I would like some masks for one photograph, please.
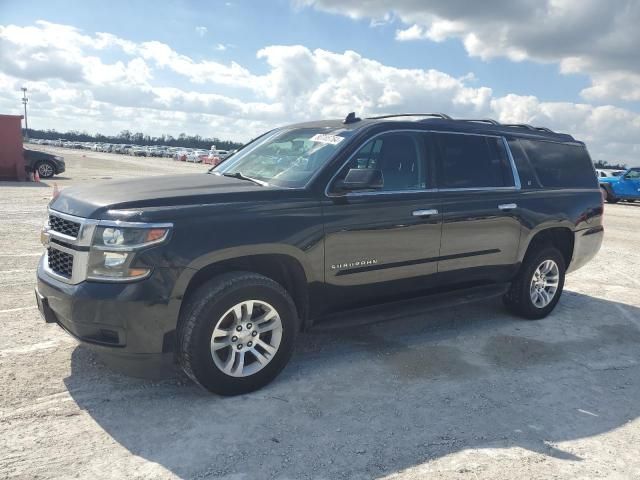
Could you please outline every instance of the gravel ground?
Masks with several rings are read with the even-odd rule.
[[[60,188],[81,182],[148,175],[204,171],[206,167],[158,159],[140,159],[106,154],[56,150],[65,154],[68,170],[64,175],[37,185],[0,182],[0,387],[0,478],[225,478],[229,479],[448,478],[640,478],[640,239],[638,235],[640,203],[605,206],[605,244],[595,261],[568,277],[565,292],[555,312],[545,320],[530,323],[508,315],[497,300],[428,313],[368,327],[302,335],[290,365],[273,384],[253,394],[224,399],[204,393],[177,372],[162,381],[139,380],[114,373],[56,326],[44,324],[37,312],[33,293],[35,265],[40,254],[39,233],[54,183]]]

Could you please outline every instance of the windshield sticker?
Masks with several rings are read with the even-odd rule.
[[[317,134],[310,138],[310,141],[329,144],[336,145],[343,141],[344,137],[334,135],[322,134]]]

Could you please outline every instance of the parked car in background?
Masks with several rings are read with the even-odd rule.
[[[625,172],[625,170],[609,169],[596,169],[596,172],[599,178],[615,177],[619,176]]]
[[[33,172],[37,171],[39,176],[42,178],[49,178],[64,172],[66,167],[65,162],[63,157],[37,150],[24,149],[25,168]]]
[[[209,151],[210,156],[217,156],[224,160],[229,154],[230,152],[226,150],[216,149],[213,145]]]
[[[167,152],[167,147],[161,146],[152,146],[154,147],[150,147],[150,152],[151,156],[158,157],[164,157],[166,150]]]
[[[618,176],[600,177],[599,180],[603,195],[607,202],[612,203],[616,203],[621,200],[632,201],[640,200],[640,167],[635,167],[627,170]]]
[[[230,152],[226,150],[218,150],[212,147],[205,162],[206,163],[210,164],[215,166],[219,164],[229,156]]]
[[[128,154],[135,156],[147,156],[147,151],[144,147],[134,146],[134,147],[130,149],[130,153]]]
[[[187,148],[182,148],[177,150],[174,159],[180,161],[187,161],[187,157],[193,152],[193,149]]]
[[[205,160],[204,159],[208,158],[209,153],[207,150],[197,149],[192,150],[187,156],[186,161],[189,162],[197,163],[201,163]]]
[[[127,153],[128,149],[132,147],[132,145],[126,144],[119,144],[114,146],[113,151],[114,153],[123,154]]]
[[[174,160],[177,153],[180,149],[177,147],[167,147],[166,151],[165,151],[163,156],[167,158],[174,158]]]

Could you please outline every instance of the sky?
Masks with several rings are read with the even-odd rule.
[[[86,131],[92,133],[115,134],[125,129],[152,135],[183,133],[245,141],[273,127],[311,119],[342,118],[353,110],[360,116],[405,112],[443,112],[459,118],[493,118],[502,122],[531,124],[569,133],[586,142],[593,158],[640,166],[640,7],[638,0],[393,0],[296,0],[120,1],[0,0],[0,113],[22,114],[21,87],[29,88],[29,128]]]

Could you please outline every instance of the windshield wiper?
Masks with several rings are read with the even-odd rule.
[[[268,186],[267,182],[266,182],[249,177],[244,175],[240,172],[234,172],[232,173],[226,172],[221,174],[226,177],[228,177],[250,181],[258,185],[263,186]]]

